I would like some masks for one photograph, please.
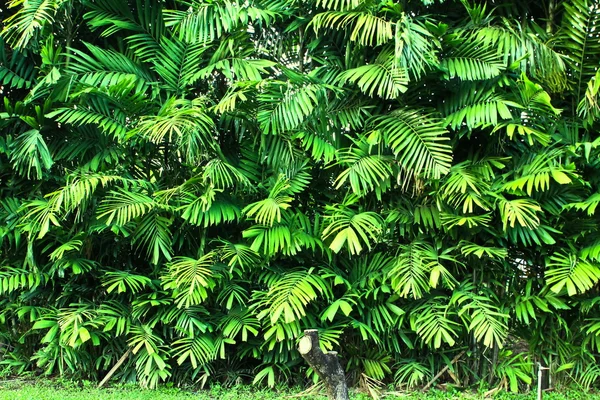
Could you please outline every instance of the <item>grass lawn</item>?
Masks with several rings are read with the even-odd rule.
[[[283,391],[260,389],[247,386],[243,386],[226,389],[215,387],[209,390],[194,392],[175,389],[162,388],[155,390],[146,390],[133,386],[124,386],[96,389],[94,384],[88,383],[78,384],[67,381],[39,381],[9,380],[0,382],[0,400],[159,400],[211,400],[215,399],[232,400],[240,400],[305,399],[326,400],[321,396],[308,396],[296,397],[297,392],[287,389]],[[460,399],[470,400],[483,399],[482,395],[474,393],[452,393],[437,391],[431,391],[426,394],[419,393],[393,394],[386,395],[384,399],[423,400]],[[600,400],[600,395],[577,391],[566,391],[564,392],[549,392],[544,395],[544,400]],[[500,393],[493,397],[499,400],[536,400],[535,393],[517,394]],[[354,400],[365,400],[370,398],[363,394],[357,393],[350,396]]]

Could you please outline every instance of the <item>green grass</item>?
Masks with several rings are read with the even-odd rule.
[[[241,386],[228,389],[217,387],[206,390],[195,392],[169,388],[162,388],[155,390],[145,390],[135,386],[119,386],[101,389],[97,389],[94,384],[87,382],[76,383],[62,380],[47,381],[6,380],[0,382],[0,400],[192,400],[211,400],[215,399],[232,400],[253,400],[296,399],[300,400],[313,399],[325,400],[324,396],[309,396],[295,397],[299,390],[294,391],[289,389],[277,390],[259,389],[247,386]],[[384,399],[422,400],[463,399],[468,400],[483,399],[483,395],[475,393],[450,393],[436,390],[423,394],[418,392],[386,395]],[[549,392],[544,395],[544,400],[600,400],[600,395],[579,391],[565,391],[563,392]],[[499,393],[494,398],[500,400],[532,400],[536,398],[535,393],[519,394]],[[367,400],[367,396],[361,393],[352,393],[352,400]]]

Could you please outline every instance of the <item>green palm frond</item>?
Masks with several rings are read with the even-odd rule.
[[[14,49],[11,54],[7,54],[6,44],[0,35],[0,82],[4,85],[19,89],[24,88],[28,88],[34,83],[36,74],[35,68],[26,55]]]
[[[247,229],[242,232],[244,238],[253,239],[251,246],[251,249],[256,252],[261,252],[265,255],[269,256],[277,254],[281,252],[284,254],[295,254],[297,250],[293,247],[292,234],[289,224],[285,222],[280,224],[275,224],[271,227],[258,225],[255,225]]]
[[[258,99],[263,105],[258,111],[257,118],[263,133],[275,135],[298,128],[304,122],[306,117],[311,114],[319,102],[324,100],[324,87],[320,84],[309,84],[301,86],[292,86],[286,83],[274,81],[270,83],[265,89],[265,91],[259,94]]]
[[[462,213],[473,213],[475,205],[485,211],[489,211],[491,206],[490,202],[486,197],[490,197],[490,185],[483,176],[478,175],[479,169],[469,161],[452,166],[446,180],[440,188],[440,197],[446,201],[454,208],[462,207]]]
[[[207,192],[199,196],[191,192],[184,192],[179,199],[179,206],[177,210],[182,212],[181,217],[189,223],[193,225],[206,227],[219,225],[224,223],[236,221],[241,218],[242,212],[238,205],[234,203],[228,198],[224,196],[217,196],[211,199],[207,199]]]
[[[333,10],[344,11],[356,8],[361,4],[362,0],[317,0],[316,4],[319,6],[329,10]]]
[[[204,365],[210,361],[216,359],[217,353],[215,344],[212,338],[207,335],[200,335],[192,337],[180,339],[172,343],[174,352],[173,356],[177,358],[176,362],[180,365],[188,361],[189,361],[194,369]]]
[[[449,98],[443,100],[442,111],[445,118],[444,122],[454,130],[460,129],[464,124],[470,129],[492,126],[495,126],[499,120],[505,120],[513,118],[510,108],[520,108],[519,104],[508,99],[506,95],[496,93],[492,90],[488,91],[482,90],[474,85],[461,85],[459,91]]]
[[[263,299],[258,303],[263,310],[256,315],[259,321],[268,316],[272,325],[276,324],[282,316],[285,323],[291,323],[300,319],[306,315],[305,309],[307,305],[318,297],[317,293],[328,296],[329,290],[325,281],[320,276],[313,274],[314,268],[306,270],[288,271],[284,274],[280,274],[271,272],[267,272],[261,276],[261,280],[268,286],[268,291],[262,294]]]
[[[396,365],[397,369],[394,375],[394,381],[396,385],[406,384],[408,388],[412,388],[430,380],[432,374],[430,368],[413,359],[409,359],[407,360],[403,360],[398,364]]]
[[[335,158],[336,148],[332,142],[318,133],[309,129],[304,129],[294,135],[294,139],[298,139],[301,143],[303,148],[310,153],[311,158],[315,161],[320,161],[326,164],[330,163]]]
[[[424,293],[428,293],[431,288],[436,288],[439,284],[441,279],[445,286],[452,288],[455,284],[455,280],[451,273],[441,262],[456,262],[455,258],[447,254],[440,254],[434,247],[427,243],[420,241],[416,241],[408,245],[400,246],[399,253],[394,264],[387,273],[391,280],[392,286],[397,293],[402,297],[412,296],[415,300],[422,298]]]
[[[535,78],[553,90],[561,90],[565,88],[567,77],[565,57],[557,51],[547,32],[533,22],[522,24],[515,24],[503,18],[502,25],[479,27],[473,34],[473,40],[485,47],[496,48],[499,55],[510,69],[518,69],[530,76]]]
[[[201,0],[181,1],[186,10],[164,10],[166,26],[176,31],[181,39],[191,43],[202,43],[215,40],[225,34],[234,30],[241,25],[245,26],[252,22],[268,25],[280,15],[280,9],[274,4],[270,7],[261,7],[262,4],[231,2],[222,1],[206,2]]]
[[[11,160],[15,168],[20,174],[29,178],[41,179],[44,171],[50,169],[53,164],[53,160],[43,136],[38,129],[31,129],[18,135],[11,145]]]
[[[139,293],[144,287],[150,286],[151,282],[151,279],[143,275],[133,274],[126,271],[109,271],[104,274],[102,286],[106,287],[107,294],[116,290],[119,293],[130,292],[133,294]]]
[[[153,199],[144,193],[138,193],[122,189],[120,190],[111,192],[109,196],[104,199],[98,208],[98,219],[105,220],[106,225],[110,225],[113,222],[118,225],[124,226],[130,221],[145,215],[155,207],[156,205]]]
[[[388,49],[379,54],[375,63],[361,66],[344,71],[339,77],[340,82],[352,82],[356,84],[362,92],[372,97],[375,95],[385,99],[395,99],[407,90],[408,76],[405,68],[397,66],[394,57],[394,52]]]
[[[288,180],[282,177],[280,177],[271,189],[268,198],[248,205],[242,211],[249,217],[253,218],[259,224],[272,227],[275,222],[280,223],[281,221],[282,211],[288,209],[293,198],[286,194],[286,193],[290,187]]]
[[[579,293],[584,293],[596,285],[600,279],[600,267],[595,262],[581,259],[574,255],[564,252],[558,252],[548,258],[546,265],[547,269],[545,273],[547,285],[551,285],[550,289],[557,294],[566,286],[567,292],[569,296],[573,296]]]
[[[173,39],[164,38],[161,42],[161,45],[164,56],[158,59],[155,67],[156,71],[165,82],[169,90],[171,90],[175,93],[180,94],[190,85],[194,83],[195,77],[197,73],[198,66],[201,62],[201,58],[206,48],[202,43],[198,43],[192,44]]]
[[[323,30],[330,29],[349,30],[349,39],[365,46],[376,46],[384,44],[393,39],[394,35],[393,29],[394,27],[393,23],[381,17],[362,11],[328,11],[318,14],[313,17],[310,23],[317,35]]]
[[[78,215],[85,210],[93,195],[98,187],[107,188],[112,184],[121,183],[128,183],[134,186],[140,185],[140,182],[131,181],[120,176],[99,174],[74,174],[66,178],[66,184],[57,191],[50,193],[46,196],[52,205],[62,210],[67,214],[77,210]]]
[[[211,268],[214,263],[214,253],[209,253],[197,259],[193,259],[188,257],[175,257],[172,261],[167,264],[167,269],[166,273],[161,279],[165,288],[172,290],[178,307],[187,307],[202,304],[208,295],[208,290],[212,289],[215,285],[215,277]]]
[[[600,97],[600,70],[588,81],[584,96],[579,103],[577,109],[577,114],[583,119],[585,124],[592,125],[596,120],[600,119],[600,103],[599,105]]]
[[[586,90],[586,86],[589,80],[596,75],[598,63],[600,62],[600,42],[598,39],[598,32],[600,29],[600,9],[596,1],[592,0],[571,0],[564,3],[564,15],[562,20],[561,39],[561,44],[565,53],[568,56],[567,61],[572,71],[575,96],[575,104],[578,104]]]
[[[499,207],[505,232],[509,226],[513,228],[518,222],[518,226],[530,229],[536,229],[540,224],[540,219],[537,213],[542,211],[541,208],[535,201],[523,198],[519,199],[508,200],[502,197],[499,197]]]
[[[372,112],[375,107],[368,102],[361,99],[356,100],[349,98],[351,99],[337,99],[329,102],[326,113],[330,120],[332,125],[338,128],[344,128],[349,127],[356,130],[362,129],[367,119],[372,116]]]
[[[208,182],[218,189],[224,189],[236,186],[236,184],[240,186],[251,186],[249,179],[244,173],[244,172],[228,161],[221,158],[214,158],[207,162],[203,169],[202,176],[203,180]]]
[[[297,162],[287,166],[282,172],[287,180],[289,186],[288,190],[290,194],[297,194],[302,192],[306,190],[309,186],[313,178],[311,174],[311,167],[307,159],[301,162]]]
[[[402,69],[406,70],[412,80],[417,80],[423,76],[429,69],[435,68],[439,66],[438,53],[440,46],[439,40],[428,30],[426,24],[433,24],[436,22],[428,19],[423,20],[412,18],[406,13],[403,13],[401,20],[396,23],[395,42],[395,61]]]
[[[508,253],[507,249],[495,247],[491,247],[469,242],[464,240],[459,243],[459,247],[462,254],[467,255],[474,255],[479,258],[482,258],[483,256],[488,257],[494,259],[504,259],[507,257]]]
[[[475,339],[483,342],[486,347],[495,347],[502,348],[509,332],[507,323],[508,315],[501,313],[497,304],[494,304],[494,298],[491,292],[486,290],[486,294],[475,294],[473,284],[469,283],[461,286],[452,296],[451,303],[459,308],[458,314],[463,320],[469,331],[473,332]]]
[[[165,26],[163,18],[162,3],[154,0],[135,0],[137,14],[132,11],[127,3],[116,3],[110,0],[96,0],[86,4],[91,10],[84,15],[92,29],[104,28],[100,34],[105,37],[111,36],[122,30],[132,31],[127,35],[126,40],[130,47],[141,60],[146,61],[157,60],[161,52],[160,44],[165,32]]]
[[[248,269],[253,266],[260,264],[261,260],[259,254],[247,246],[242,244],[238,244],[224,241],[220,249],[222,253],[222,257],[224,261],[227,260],[227,265],[232,268],[239,268],[243,270]]]
[[[377,242],[382,231],[383,220],[377,213],[371,212],[357,212],[344,205],[338,205],[334,206],[327,206],[328,215],[325,217],[328,222],[322,234],[324,240],[335,234],[335,236],[329,247],[332,250],[337,253],[346,245],[350,254],[359,254],[363,249],[363,243],[371,250],[373,244]]]
[[[443,142],[449,140],[444,136],[447,132],[443,127],[442,121],[430,114],[423,113],[419,110],[403,109],[397,109],[384,116],[376,117],[372,121],[376,129],[382,132],[385,142],[390,148],[401,165],[407,170],[414,174],[422,174],[428,177],[438,178],[448,172],[452,158],[451,146]]]
[[[391,161],[391,157],[378,154],[369,154],[368,146],[364,143],[359,143],[358,145],[347,149],[341,149],[336,153],[337,164],[347,168],[340,172],[335,181],[335,188],[338,189],[349,183],[354,194],[361,196],[375,190],[384,191],[387,182],[389,187],[389,182],[393,171]]]
[[[447,303],[449,299],[439,296],[430,299],[413,309],[410,314],[410,323],[411,327],[423,341],[426,344],[436,349],[441,347],[443,342],[453,347],[460,331],[460,325],[456,322],[449,318],[453,316],[449,311]]]
[[[502,188],[506,190],[516,191],[525,189],[527,194],[531,196],[534,191],[547,191],[550,187],[550,178],[557,183],[563,185],[569,185],[577,176],[571,165],[564,167],[561,163],[563,154],[560,150],[546,150],[537,154],[532,153],[529,158],[523,161],[522,171],[519,171],[521,176],[504,184]]]
[[[0,34],[12,45],[18,48],[23,48],[27,46],[36,33],[45,27],[53,23],[57,11],[63,4],[69,2],[66,0],[9,0],[6,6],[12,8],[22,6],[12,16],[4,20],[4,28]]]
[[[3,266],[0,270],[0,294],[8,295],[14,292],[24,290],[22,289],[34,290],[38,287],[44,285],[49,279],[49,274],[36,271],[30,271],[25,269]]]
[[[84,42],[87,52],[72,48],[70,56],[71,60],[66,71],[75,75],[80,83],[94,87],[108,87],[117,84],[123,80],[131,80],[138,81],[142,84],[146,85],[153,81],[154,79],[150,71],[143,65],[133,60],[122,53],[106,49]]]
[[[56,248],[50,255],[50,260],[55,261],[64,258],[66,254],[73,253],[79,253],[83,244],[82,238],[83,234],[78,237],[74,237],[64,243]]]
[[[163,308],[161,314],[156,316],[155,321],[174,326],[178,336],[183,335],[190,337],[194,337],[208,332],[210,327],[205,318],[210,315],[206,307],[200,306],[178,307],[176,304],[174,305],[169,304],[169,307]]]
[[[484,46],[480,46],[478,41],[474,38],[465,38],[455,47],[450,50],[447,55],[441,58],[440,66],[445,73],[448,79],[457,78],[464,81],[474,81],[490,79],[499,76],[506,66],[495,49]]]
[[[227,79],[233,82],[248,81],[252,83],[263,80],[263,75],[268,74],[270,68],[276,66],[275,62],[264,59],[252,59],[253,48],[243,49],[234,49],[235,44],[246,38],[234,37],[222,41],[212,56],[207,66],[196,72],[192,81],[199,78],[206,79],[218,71]],[[236,92],[241,95],[244,92]],[[235,101],[234,97],[231,101]]]
[[[203,154],[206,148],[210,148],[211,138],[214,126],[213,120],[207,115],[203,99],[185,100],[172,97],[163,104],[157,115],[143,117],[135,129],[128,133],[129,138],[139,136],[155,143],[159,143],[165,140],[176,143],[188,161],[195,161]]]
[[[115,104],[104,96],[99,94],[97,97],[88,98],[88,108],[84,108],[76,106],[61,108],[49,114],[48,117],[55,117],[58,122],[75,126],[93,125],[97,126],[108,134],[120,138],[124,136],[127,130],[127,117],[123,111]],[[118,83],[129,86],[133,86],[134,80],[125,80]]]
[[[248,310],[245,310],[241,308],[230,310],[226,317],[221,320],[220,325],[223,331],[223,335],[228,338],[234,338],[240,335],[242,341],[246,342],[249,338],[249,333],[253,336],[257,336],[259,331],[260,325],[259,321],[253,313]]]
[[[152,212],[147,214],[140,220],[139,224],[133,234],[132,240],[132,244],[137,246],[138,249],[142,248],[146,248],[146,253],[152,264],[158,264],[159,260],[163,257],[170,261],[173,252],[172,239],[172,234],[169,227],[172,223],[172,219],[160,215],[156,212]]]

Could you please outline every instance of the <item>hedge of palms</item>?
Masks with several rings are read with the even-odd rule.
[[[306,382],[315,378],[294,348],[305,328],[318,328],[325,348],[338,350],[351,383],[374,387],[385,381],[410,386],[422,384],[464,351],[442,379],[463,386],[479,383],[519,390],[531,383],[537,361],[552,368],[554,381],[593,386],[600,375],[597,363],[600,344],[599,282],[600,277],[599,178],[600,3],[596,0],[473,3],[468,1],[284,0],[11,0],[1,12],[0,77],[3,103],[0,116],[0,362],[12,371],[100,378],[125,354],[130,354],[114,378],[152,387],[160,383]]]

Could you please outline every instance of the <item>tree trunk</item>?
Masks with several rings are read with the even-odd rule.
[[[304,330],[304,336],[300,341],[298,348],[301,355],[305,360],[313,369],[325,384],[327,390],[328,398],[332,400],[349,400],[345,375],[337,357],[337,352],[331,352],[325,353],[320,349],[319,342],[318,331],[314,330]]]

